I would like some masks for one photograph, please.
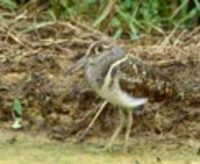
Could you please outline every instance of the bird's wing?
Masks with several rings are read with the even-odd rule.
[[[134,58],[130,56],[131,57],[128,57],[126,61],[122,63],[118,66],[118,71],[121,73],[118,73],[119,77],[119,82],[121,89],[136,97],[149,97],[150,100],[163,100],[166,96],[170,96],[173,94],[174,90],[174,86],[169,79],[169,78],[165,77],[158,69],[147,64],[136,58]]]

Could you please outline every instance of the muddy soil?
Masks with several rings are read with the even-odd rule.
[[[131,144],[134,148],[130,152],[125,154],[120,151],[120,141],[117,142],[118,150],[111,153],[105,152],[99,152],[99,148],[100,144],[104,144],[105,140],[94,138],[87,142],[82,144],[77,144],[73,143],[69,140],[63,144],[62,142],[58,142],[50,140],[44,133],[22,132],[16,132],[5,130],[1,130],[0,137],[1,138],[0,145],[0,163],[5,164],[9,164],[16,163],[14,164],[39,163],[47,163],[51,164],[58,163],[63,164],[68,163],[72,163],[76,164],[80,163],[86,164],[90,163],[101,164],[136,164],[140,163],[151,164],[172,164],[170,163],[179,164],[179,163],[186,164],[198,164],[200,160],[199,149],[200,143],[196,140],[179,140],[179,144],[175,141],[165,141],[159,142],[154,137],[153,141],[143,137],[131,139]],[[184,144],[180,145],[184,142]]]

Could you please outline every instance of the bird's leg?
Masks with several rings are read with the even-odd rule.
[[[104,101],[101,105],[98,111],[88,126],[84,132],[78,140],[78,142],[82,142],[84,139],[89,130],[90,130],[99,116],[102,112],[105,107],[108,103],[107,101]]]
[[[119,109],[118,112],[119,110],[119,117],[120,121],[119,119],[119,124],[117,128],[111,138],[107,145],[103,148],[103,150],[107,150],[112,151],[112,147],[114,142],[122,129],[124,125],[125,119],[125,114],[123,110]]]
[[[124,152],[127,152],[128,150],[128,144],[130,136],[131,130],[131,129],[133,122],[132,110],[130,109],[129,108],[127,112],[128,112],[127,128],[126,126],[127,130],[126,128],[125,140],[124,147]]]

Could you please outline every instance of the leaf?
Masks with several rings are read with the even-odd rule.
[[[197,1],[199,0],[194,0],[194,2],[199,13],[200,9],[200,2]]]
[[[131,32],[130,37],[132,41],[137,39],[138,38],[138,34],[137,27],[136,29],[132,23],[130,23],[129,26],[131,30]]]
[[[12,10],[16,9],[17,7],[16,3],[12,0],[1,0],[0,4],[1,4],[5,7]]]
[[[21,116],[22,114],[22,106],[21,102],[18,98],[14,98],[13,103],[13,109],[12,107],[13,112],[14,112],[19,115]]]
[[[115,27],[119,27],[121,24],[120,20],[118,18],[114,17],[113,17],[111,21],[111,25],[113,25]]]
[[[113,36],[113,38],[117,39],[121,37],[123,30],[120,28],[116,30]]]

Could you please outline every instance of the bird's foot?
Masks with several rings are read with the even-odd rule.
[[[102,147],[97,150],[99,152],[107,152],[112,153],[117,151],[118,152],[119,151],[125,154],[129,152],[129,147],[127,145],[123,145],[122,149],[119,149],[121,148],[112,144],[108,143],[106,146]]]
[[[123,153],[125,153],[125,154],[129,152],[129,148],[128,145],[125,144],[123,147]]]
[[[109,143],[107,145],[100,149],[100,151],[110,152],[110,153],[114,151],[114,147],[113,144]]]
[[[102,146],[98,145],[100,146],[94,148],[93,146],[93,151],[95,152],[99,152],[97,153],[102,152],[106,152],[111,153],[115,151],[115,149],[113,145],[107,144],[106,146],[100,145]]]

